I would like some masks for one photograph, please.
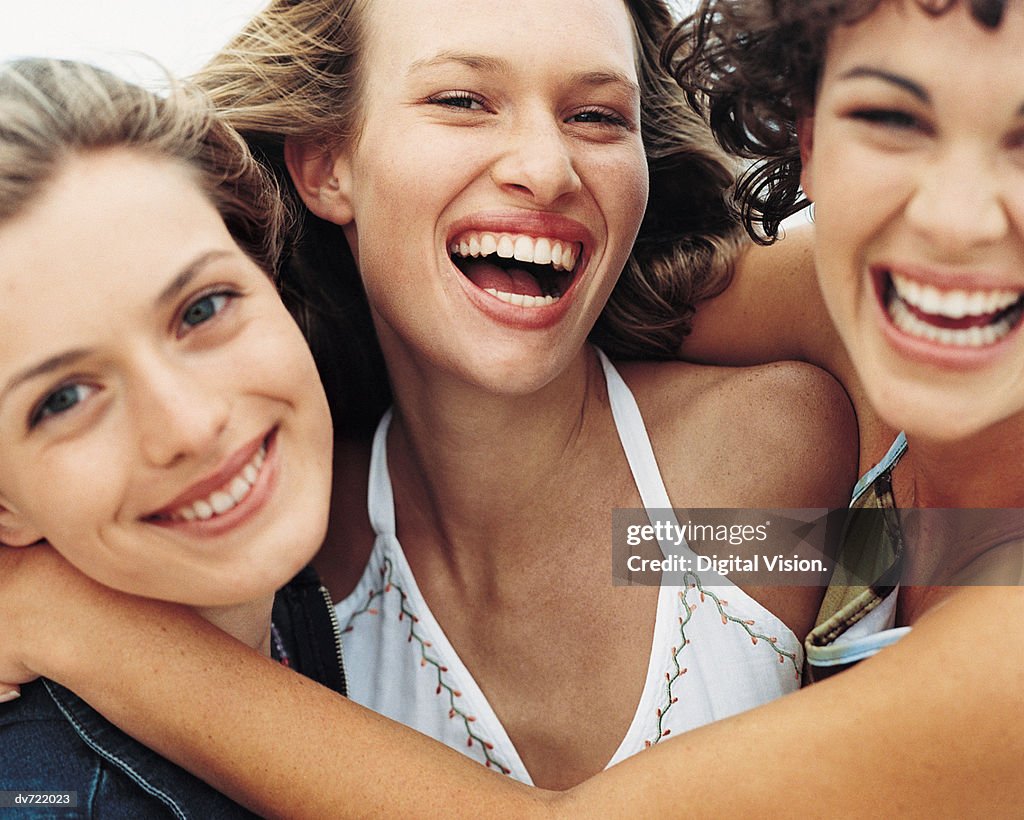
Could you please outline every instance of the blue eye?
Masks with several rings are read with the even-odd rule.
[[[32,413],[30,419],[30,427],[33,427],[47,418],[64,413],[76,406],[94,392],[96,388],[89,385],[77,384],[66,384],[53,391],[40,402]]]
[[[228,293],[216,293],[203,296],[187,306],[181,317],[181,322],[191,328],[202,324],[215,316],[225,307],[232,295]]]

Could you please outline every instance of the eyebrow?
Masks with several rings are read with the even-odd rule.
[[[173,300],[190,284],[207,264],[221,257],[231,255],[227,250],[211,250],[200,255],[188,265],[161,291],[156,300],[156,305],[161,306]]]
[[[857,66],[841,74],[839,79],[875,78],[894,85],[908,92],[924,103],[931,104],[931,98],[928,92],[919,84],[905,77],[880,69],[863,66]]]
[[[75,364],[88,356],[92,351],[86,348],[77,348],[54,355],[18,373],[9,380],[0,393],[0,405],[11,392],[25,383],[58,370]],[[160,306],[170,302],[184,290],[206,265],[218,258],[230,255],[226,250],[212,250],[202,254],[187,265],[160,293],[156,299],[156,304]]]
[[[472,52],[445,50],[431,57],[414,61],[405,72],[407,76],[422,70],[438,67],[448,63],[456,63],[478,71],[508,75],[512,73],[512,63],[506,59]],[[613,84],[622,84],[639,94],[639,85],[625,74],[614,70],[596,70],[580,72],[570,75],[570,84],[577,85],[599,86]]]

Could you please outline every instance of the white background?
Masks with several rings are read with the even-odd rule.
[[[52,56],[87,60],[141,81],[159,77],[160,71],[137,55],[144,54],[155,59],[177,76],[197,71],[267,0],[0,0],[0,61],[19,56]],[[694,0],[670,0],[678,7],[690,6]]]
[[[145,53],[175,74],[182,75],[198,70],[254,12],[266,4],[266,0],[0,0],[0,61],[20,56],[52,56],[87,60],[141,81],[159,77],[160,71],[138,55]]]

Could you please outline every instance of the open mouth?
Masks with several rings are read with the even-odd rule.
[[[539,308],[554,304],[567,292],[578,272],[583,254],[581,244],[556,239],[515,234],[467,231],[450,240],[448,250],[453,263],[476,287],[509,304],[527,308]]]
[[[877,280],[881,300],[892,324],[906,335],[942,345],[960,348],[981,348],[996,344],[1005,337],[1019,324],[1024,313],[1024,294],[1020,291],[1005,289],[977,290],[942,290],[885,270]]]

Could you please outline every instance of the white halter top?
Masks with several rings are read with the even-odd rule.
[[[349,696],[359,703],[441,741],[484,764],[528,784],[533,782],[510,738],[473,677],[441,629],[421,593],[396,536],[393,494],[387,465],[386,442],[391,415],[389,410],[380,421],[374,438],[369,475],[368,508],[376,539],[365,570],[353,592],[336,605],[349,681]],[[645,685],[630,725],[608,767],[664,738],[749,709],[798,688],[803,655],[799,640],[779,619],[737,587],[661,587]],[[600,350],[615,424],[643,504],[664,522],[666,509],[671,507],[641,415],[629,387]],[[564,594],[575,594],[569,584]]]

